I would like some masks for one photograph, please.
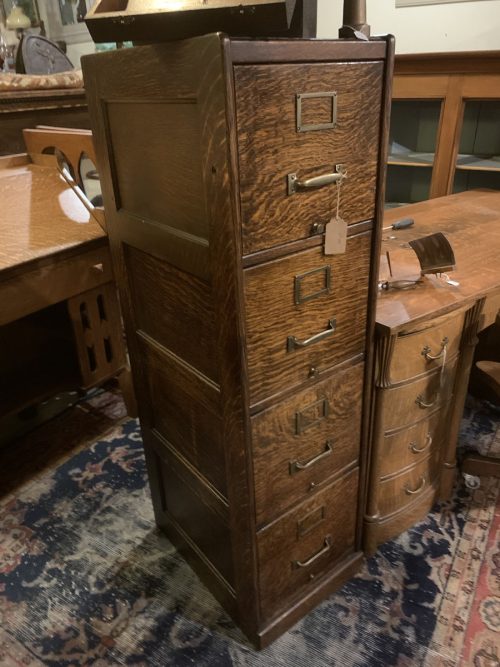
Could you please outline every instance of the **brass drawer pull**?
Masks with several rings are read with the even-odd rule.
[[[411,442],[409,446],[410,451],[415,454],[419,454],[428,450],[432,443],[432,438],[430,434],[428,434],[426,438],[426,442],[424,446],[420,448],[417,447],[415,442]]]
[[[303,180],[299,180],[296,173],[291,173],[287,175],[288,195],[292,195],[299,191],[320,188],[341,181],[345,176],[346,169],[344,165],[336,164],[334,172],[329,173]]]
[[[326,330],[319,333],[315,335],[310,338],[303,341],[299,341],[295,336],[287,336],[287,352],[290,352],[297,348],[303,348],[320,341],[326,338],[334,333],[336,329],[336,319],[330,319]]]
[[[323,547],[315,554],[305,561],[300,561],[296,560],[292,562],[294,567],[303,568],[309,567],[311,565],[319,558],[330,550],[332,545],[332,539],[330,535],[325,537]]]
[[[329,439],[326,443],[325,450],[318,455],[306,462],[292,461],[289,462],[289,466],[290,476],[302,470],[306,470],[321,460],[333,453],[332,443]]]
[[[426,484],[426,480],[425,476],[422,476],[420,482],[419,486],[415,489],[411,489],[407,484],[405,487],[405,491],[407,495],[415,495],[421,492],[425,486]]]
[[[431,349],[429,346],[425,346],[422,350],[421,354],[425,357],[425,359],[430,361],[433,360],[437,360],[441,358],[446,355],[446,350],[449,340],[446,336],[441,342],[441,351],[436,355],[430,355]]]
[[[427,403],[422,395],[418,395],[415,401],[419,406],[419,407],[424,409],[433,407],[437,404],[439,397],[439,393],[438,391],[434,400],[428,403]]]

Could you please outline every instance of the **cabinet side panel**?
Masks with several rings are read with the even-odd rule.
[[[121,297],[156,519],[219,600],[234,614],[239,581],[234,559],[234,530],[230,508],[235,493],[228,480],[225,444],[228,421],[238,424],[231,445],[237,452],[243,427],[232,415],[233,403],[224,408],[228,386],[225,362],[219,350],[222,336],[232,337],[231,325],[220,334],[219,290],[228,288],[212,277],[219,264],[217,242],[211,247],[219,217],[233,210],[227,201],[229,182],[227,162],[225,90],[221,36],[213,35],[182,42],[140,47],[86,58],[84,69],[111,246]]]

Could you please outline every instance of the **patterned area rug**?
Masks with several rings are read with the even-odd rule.
[[[125,665],[137,667],[231,667],[320,667],[499,666],[500,624],[500,479],[483,479],[480,488],[470,491],[460,485],[452,502],[437,506],[427,519],[385,546],[366,562],[361,572],[267,649],[259,653],[253,649],[164,536],[155,528],[147,484],[140,434],[136,421],[124,420],[93,443],[80,443],[77,451],[62,456],[11,490],[0,501],[0,665],[7,667],[49,665],[55,667]],[[469,408],[462,431],[463,443],[497,438],[500,431],[500,415],[480,405]]]

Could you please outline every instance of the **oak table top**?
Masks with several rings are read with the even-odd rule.
[[[72,189],[56,169],[31,163],[26,156],[0,160],[0,275],[2,279],[20,270],[25,270],[33,265],[53,258],[72,254],[77,249],[96,247],[107,242],[106,234]]]
[[[449,278],[460,284],[454,286],[438,276],[428,275],[415,288],[402,290],[395,289],[379,292],[376,315],[377,329],[380,333],[394,333],[404,331],[409,324],[414,325],[445,314],[463,305],[471,304],[477,300],[500,288],[500,192],[491,190],[472,190],[386,211],[384,218],[384,228],[403,218],[413,218],[414,226],[403,230],[387,230],[383,231],[382,260],[388,250],[394,279],[417,279],[420,273],[419,263],[413,250],[407,245],[408,241],[440,231],[446,236],[454,251],[456,262],[456,269],[448,273]],[[381,261],[380,279],[384,280],[388,278],[387,262]]]

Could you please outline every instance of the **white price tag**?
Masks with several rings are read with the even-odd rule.
[[[326,224],[325,233],[325,240],[324,251],[325,255],[343,254],[346,250],[347,234],[347,223],[342,218],[338,217],[333,218]]]

